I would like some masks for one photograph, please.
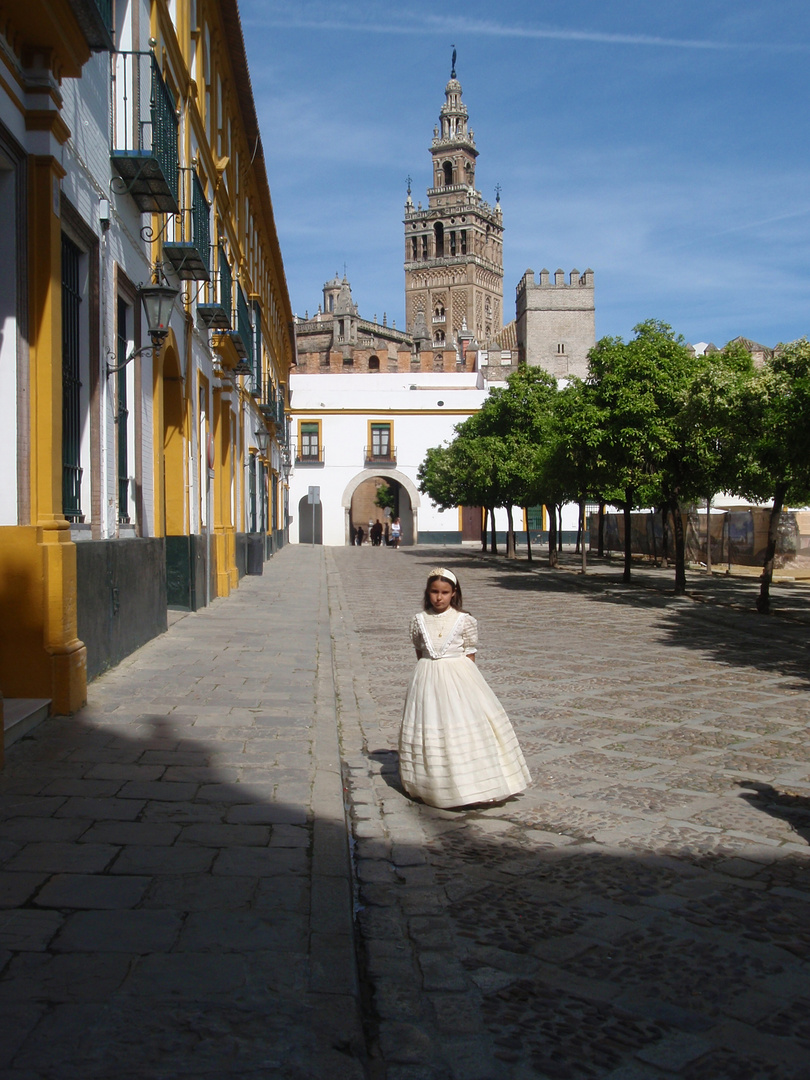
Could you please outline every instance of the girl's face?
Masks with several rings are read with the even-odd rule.
[[[428,589],[428,598],[433,609],[438,612],[442,612],[446,610],[451,606],[451,602],[455,593],[454,587],[447,581],[440,579],[435,579],[431,583]]]

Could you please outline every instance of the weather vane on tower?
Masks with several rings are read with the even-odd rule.
[[[456,70],[455,70],[457,54],[455,45],[453,45],[452,59],[451,70],[451,79],[456,79]]]

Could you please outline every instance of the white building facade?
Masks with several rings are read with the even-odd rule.
[[[374,494],[384,483],[395,497],[386,519],[401,518],[403,544],[450,543],[480,539],[480,510],[440,509],[418,490],[418,470],[429,449],[453,440],[455,426],[479,410],[489,391],[481,374],[415,373],[368,374],[353,378],[342,375],[291,375],[290,382],[291,433],[294,451],[290,480],[290,541],[341,546],[352,543],[353,529],[362,528],[366,539],[373,521],[385,523],[386,513],[374,504]],[[317,489],[318,503],[308,500],[312,488]]]

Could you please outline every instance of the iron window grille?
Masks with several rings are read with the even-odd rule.
[[[69,238],[63,235],[61,248],[62,260],[62,392],[62,454],[63,462],[62,501],[63,515],[71,522],[78,523],[84,520],[81,508],[82,469],[81,464],[81,307],[82,299],[79,282],[81,251]]]

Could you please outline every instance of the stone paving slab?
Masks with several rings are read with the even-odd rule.
[[[260,1080],[362,1080],[366,1074],[352,914],[352,889],[337,727],[324,552],[320,549],[285,549],[265,565],[263,576],[246,578],[232,596],[185,618],[90,686],[88,706],[73,718],[52,718],[9,749],[0,784],[0,1080]]]
[[[372,1074],[391,1080],[534,1080],[546,1078],[805,1080],[810,1074],[810,808],[808,646],[800,609],[810,612],[810,594],[790,593],[790,618],[768,618],[734,606],[740,594],[674,598],[662,576],[627,588],[605,574],[583,579],[568,571],[511,563],[459,548],[384,550],[328,549],[327,556],[344,772],[351,795],[362,971],[369,995]],[[414,656],[406,635],[409,615],[419,608],[427,569],[439,561],[456,571],[464,587],[465,606],[481,620],[481,671],[502,699],[518,731],[534,780],[526,794],[496,807],[444,812],[411,802],[399,790],[395,751],[399,714]]]

